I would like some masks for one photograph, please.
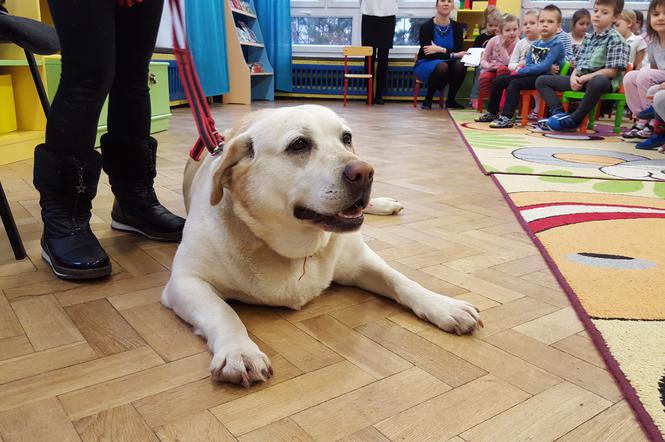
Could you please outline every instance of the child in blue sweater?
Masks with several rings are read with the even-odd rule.
[[[556,34],[561,22],[561,11],[555,5],[548,5],[540,12],[538,20],[540,29],[540,40],[534,42],[527,56],[526,65],[513,74],[499,77],[493,80],[490,98],[488,104],[488,112],[476,118],[476,122],[490,122],[490,128],[508,128],[513,127],[513,116],[519,104],[521,91],[534,89],[537,78],[541,75],[550,73],[552,65],[562,66],[565,61],[564,45]],[[505,89],[506,95],[504,106],[499,116],[500,102]]]

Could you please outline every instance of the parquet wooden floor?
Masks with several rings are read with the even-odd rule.
[[[109,280],[84,284],[61,281],[53,276],[38,254],[41,229],[37,194],[32,185],[32,161],[25,161],[0,167],[0,175],[31,259],[15,262],[3,231],[0,240],[0,435],[3,440],[56,441],[76,440],[289,441],[329,440],[364,441],[410,440],[463,441],[489,440],[644,441],[642,432],[563,293],[490,179],[480,173],[444,110],[420,111],[405,103],[371,107],[353,102],[345,109],[335,101],[325,103],[351,122],[358,152],[376,168],[374,195],[396,197],[407,207],[399,217],[369,217],[363,231],[368,244],[395,267],[430,289],[474,302],[481,310],[486,327],[473,337],[452,336],[435,329],[396,304],[358,289],[335,287],[297,313],[283,309],[236,306],[251,334],[271,359],[276,375],[270,382],[247,389],[210,383],[208,369],[210,358],[202,340],[194,336],[188,326],[159,304],[160,293],[168,278],[175,245],[152,242],[109,229],[112,194],[104,175],[94,206],[93,227],[113,261],[114,273]],[[184,215],[180,188],[186,152],[196,138],[188,109],[176,109],[168,133],[159,134],[157,191],[163,203]],[[251,108],[221,104],[213,109],[219,127],[224,127]],[[262,107],[303,103],[284,101],[256,105]]]

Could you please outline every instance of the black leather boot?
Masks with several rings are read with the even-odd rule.
[[[77,156],[59,155],[49,151],[45,145],[39,145],[35,150],[34,185],[40,193],[40,203],[44,225],[44,233],[41,240],[42,256],[58,277],[65,279],[89,279],[107,276],[111,273],[111,261],[90,229],[89,222],[91,215],[92,200],[96,194],[102,163],[101,154],[92,150]]]
[[[161,241],[180,241],[185,220],[171,212],[159,203],[153,187],[156,170],[156,159],[157,141],[151,137],[145,140],[120,137],[114,137],[106,134],[101,137],[101,148],[104,160],[104,170],[108,175],[115,199],[112,211],[112,228],[140,234],[150,239]]]

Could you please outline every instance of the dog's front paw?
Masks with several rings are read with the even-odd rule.
[[[232,345],[214,351],[210,369],[212,379],[216,381],[233,383],[248,387],[255,382],[262,382],[267,380],[272,377],[273,371],[269,359],[258,347],[255,343],[248,339],[247,343]]]
[[[421,318],[427,320],[446,332],[455,333],[459,335],[471,333],[483,325],[482,321],[479,316],[478,309],[470,303],[439,295],[432,295],[423,300],[420,304],[418,309],[414,309],[414,313]]]
[[[404,207],[396,200],[391,198],[383,197],[379,197],[377,198],[372,198],[368,206],[364,209],[364,213],[372,214],[377,215],[391,215],[399,213]]]

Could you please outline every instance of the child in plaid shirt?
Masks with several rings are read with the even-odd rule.
[[[541,96],[546,102],[552,114],[550,118],[539,121],[539,127],[544,130],[563,131],[575,131],[584,119],[598,102],[602,94],[612,92],[620,87],[623,74],[628,65],[629,47],[612,25],[622,11],[624,4],[624,0],[596,0],[591,20],[593,27],[593,33],[587,34],[575,59],[575,69],[570,77],[549,75],[540,77],[536,82],[536,86]],[[561,102],[554,91],[585,91],[584,97],[575,111],[569,114],[565,112]]]

